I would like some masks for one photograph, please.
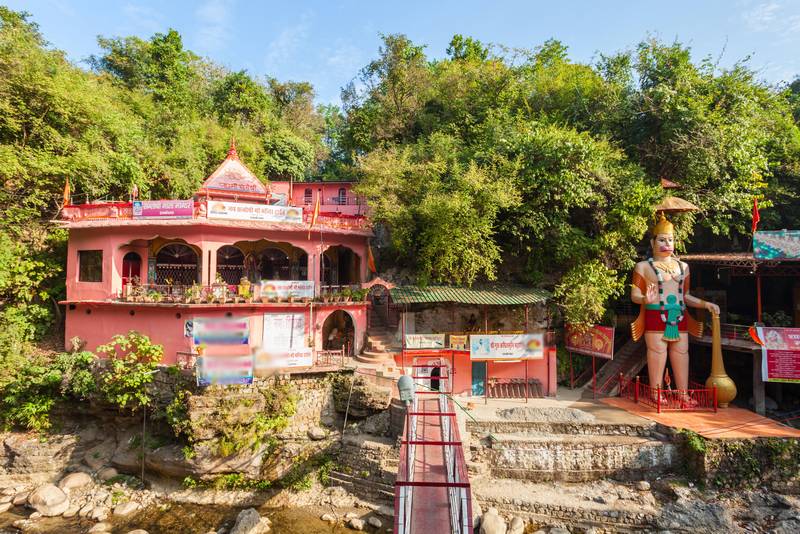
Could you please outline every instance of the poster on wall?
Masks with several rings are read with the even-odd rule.
[[[261,283],[261,297],[285,299],[289,297],[300,298],[314,298],[314,280],[263,280]]]
[[[252,355],[242,355],[238,356],[226,355],[212,355],[208,354],[198,358],[197,365],[197,382],[199,386],[222,385],[251,384],[253,380],[254,370],[254,363]]]
[[[449,335],[449,347],[454,350],[468,350],[468,335]]]
[[[249,318],[195,318],[192,322],[191,330],[194,346],[202,344],[211,346],[228,345],[245,345],[249,344]]]
[[[566,325],[565,330],[565,342],[566,350],[574,353],[608,359],[613,359],[614,343],[614,329],[610,327],[595,325],[587,329],[582,329],[576,328],[570,325]]]
[[[313,366],[313,352],[311,348],[305,347],[296,350],[288,351],[260,350],[255,354],[255,375],[261,377],[270,376],[280,369],[304,367],[309,367]]]
[[[800,259],[800,230],[781,230],[779,231],[755,231],[753,239],[753,251],[755,259]]]
[[[544,359],[544,333],[537,334],[477,335],[470,335],[470,360],[511,360]]]
[[[441,349],[445,348],[445,334],[407,334],[405,337],[405,348],[412,349]]]
[[[306,348],[306,319],[304,313],[269,313],[264,315],[264,319],[262,339],[262,350],[266,352],[274,353],[290,352]]]
[[[221,201],[208,201],[208,218],[213,219],[244,220],[297,223],[303,223],[303,212],[302,207],[294,207],[248,203]]]
[[[758,327],[756,331],[759,339],[762,343],[762,376],[764,381],[775,382],[800,383],[800,328],[784,328]]]
[[[180,219],[193,217],[194,203],[192,199],[186,200],[150,200],[134,201],[132,213],[134,218],[139,219]]]

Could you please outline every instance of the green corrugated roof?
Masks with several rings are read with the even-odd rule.
[[[500,285],[489,287],[477,287],[473,288],[446,286],[428,286],[424,287],[410,286],[395,287],[389,291],[393,302],[402,304],[425,303],[444,303],[448,302],[478,305],[518,305],[543,303],[551,296],[549,292],[542,289],[519,286],[505,286]]]

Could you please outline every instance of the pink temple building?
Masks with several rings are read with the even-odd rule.
[[[373,235],[362,201],[352,193],[350,182],[303,183],[271,182],[266,186],[246,168],[232,146],[222,164],[208,177],[193,199],[70,205],[63,207],[61,223],[70,231],[66,277],[66,346],[77,336],[89,351],[118,334],[136,329],[164,346],[164,363],[177,363],[197,353],[196,327],[203,322],[226,317],[245,321],[249,327],[242,347],[209,347],[209,351],[264,352],[291,359],[290,365],[306,366],[320,350],[341,350],[355,355],[362,349],[367,323],[367,304],[359,290],[368,273],[368,239]]]

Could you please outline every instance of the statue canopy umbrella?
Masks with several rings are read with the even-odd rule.
[[[655,208],[655,213],[675,213],[699,211],[699,208],[690,202],[676,196],[667,196]]]

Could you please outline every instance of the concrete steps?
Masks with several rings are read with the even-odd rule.
[[[618,393],[619,382],[618,377],[621,372],[627,378],[631,378],[637,375],[646,364],[646,346],[643,339],[635,342],[631,339],[622,346],[614,355],[614,359],[606,363],[597,374],[597,381],[598,395],[614,396]],[[586,390],[587,396],[591,391],[592,387],[591,376],[586,386]]]
[[[620,435],[549,434],[494,434],[482,440],[480,446],[472,448],[472,460],[481,462],[487,466],[491,475],[499,478],[518,479],[540,482],[558,481],[577,482],[603,479],[609,477],[619,480],[632,480],[653,479],[669,471],[679,462],[680,452],[677,444],[651,437]]]

